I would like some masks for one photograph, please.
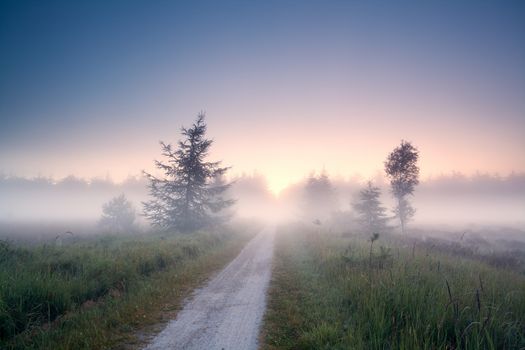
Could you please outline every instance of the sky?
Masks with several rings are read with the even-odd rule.
[[[153,168],[153,159],[160,158],[159,140],[174,143],[180,138],[180,127],[191,123],[200,111],[206,112],[209,136],[214,139],[210,159],[232,166],[231,175],[256,172],[266,175],[270,188],[276,193],[311,172],[324,169],[333,176],[370,178],[382,171],[386,156],[404,138],[419,148],[421,173],[424,178],[457,171],[472,175],[475,171],[505,174],[525,171],[525,17],[525,4],[521,1],[173,1],[46,1],[4,0],[0,2],[0,172],[5,175],[62,177],[72,174],[82,177],[110,177],[117,181]]]

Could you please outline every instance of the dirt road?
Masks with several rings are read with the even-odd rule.
[[[244,350],[257,349],[257,341],[260,325],[266,304],[266,293],[271,273],[271,263],[273,252],[274,228],[266,228],[253,238],[233,261],[204,287],[195,291],[193,296],[179,313],[176,319],[170,322],[167,326],[145,349],[150,350],[171,349],[236,350]]]

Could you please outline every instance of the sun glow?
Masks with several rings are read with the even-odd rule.
[[[271,173],[267,174],[266,174],[268,186],[268,188],[272,194],[276,197],[278,197],[281,192],[287,187],[294,182],[292,178],[289,176]]]

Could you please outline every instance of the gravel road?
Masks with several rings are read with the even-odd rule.
[[[192,298],[188,300],[175,319],[168,323],[165,329],[153,339],[147,350],[174,349],[231,350],[244,350],[257,349],[259,330],[266,305],[266,294],[271,274],[271,262],[273,254],[274,228],[265,228],[247,244],[238,256],[215,277],[202,288],[196,290]]]

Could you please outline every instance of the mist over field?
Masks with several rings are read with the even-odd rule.
[[[421,181],[413,200],[418,210],[414,222],[421,225],[441,225],[452,227],[471,225],[494,225],[524,228],[525,196],[525,174],[511,174],[505,177],[497,175],[481,174],[470,176],[455,173]],[[48,223],[77,220],[87,222],[93,222],[99,219],[103,203],[120,194],[125,194],[138,210],[142,201],[147,200],[146,180],[139,177],[131,177],[120,183],[116,183],[109,179],[84,179],[72,176],[57,180],[44,177],[30,179],[16,176],[11,177],[3,176],[0,180],[0,221],[6,223],[41,222]],[[272,220],[301,219],[300,204],[304,182],[294,183],[277,194],[270,192],[265,176],[255,173],[234,178],[228,194],[238,200],[233,210],[237,216]],[[333,211],[351,211],[351,204],[366,180],[353,178],[349,180],[334,177],[333,182],[336,204]],[[374,179],[382,190],[382,200],[387,204],[392,206],[392,200],[386,180],[380,176]]]

